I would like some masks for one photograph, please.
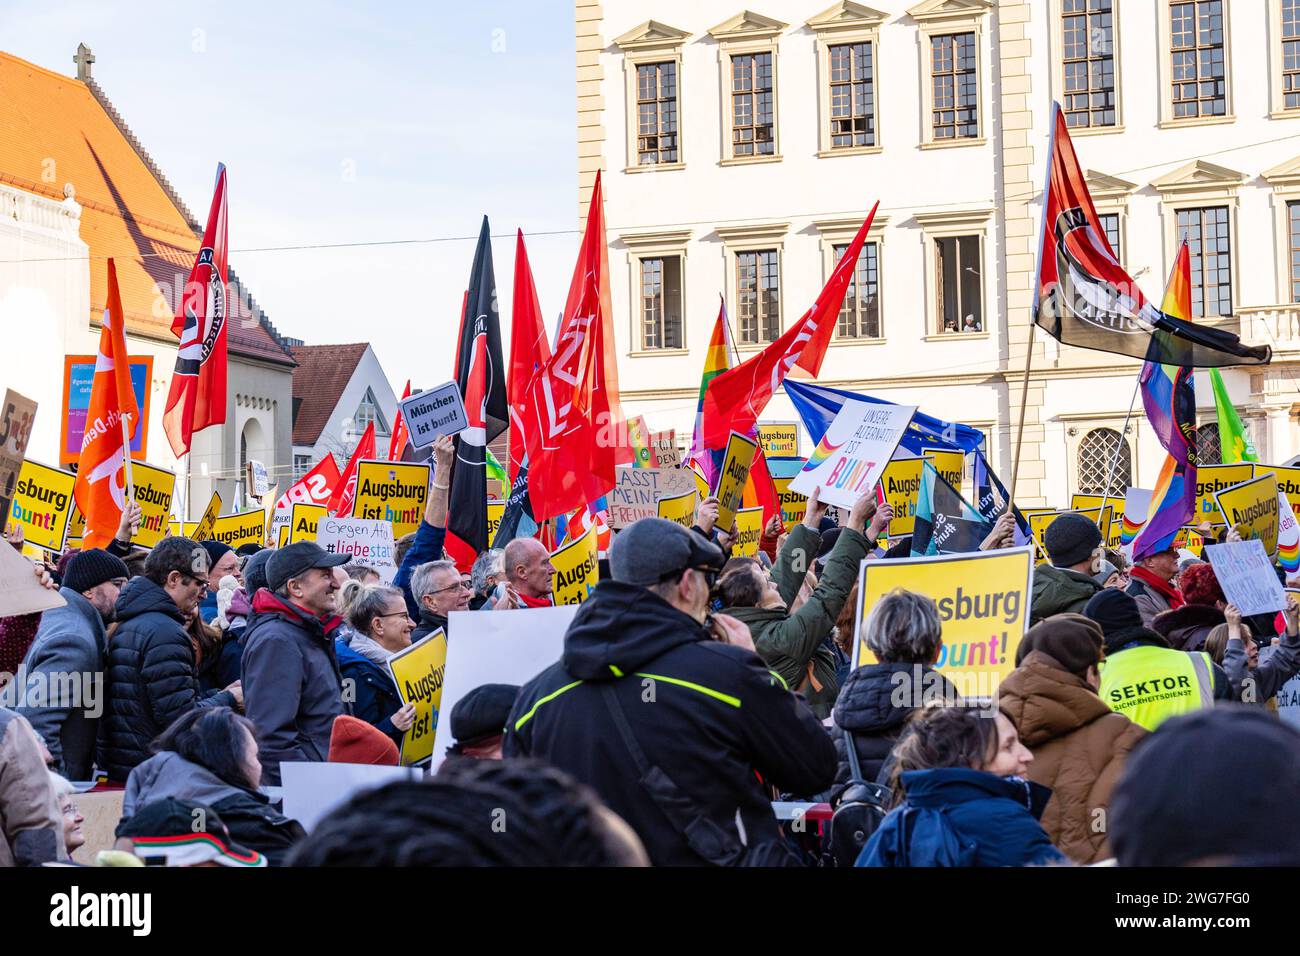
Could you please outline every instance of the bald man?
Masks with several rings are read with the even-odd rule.
[[[552,606],[552,580],[555,569],[551,562],[549,552],[541,542],[532,537],[519,537],[509,542],[504,550],[503,560],[507,583],[506,593],[492,608],[498,610]]]

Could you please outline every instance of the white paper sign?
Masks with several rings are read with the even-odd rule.
[[[401,402],[399,407],[410,433],[412,444],[418,448],[430,447],[440,436],[456,434],[468,427],[468,421],[458,386],[454,381],[437,387],[414,394]]]
[[[820,486],[820,501],[848,509],[863,495],[871,492],[882,476],[916,410],[916,406],[875,404],[851,399],[846,401],[799,473],[789,484],[788,489],[808,496]]]
[[[317,543],[330,554],[348,554],[355,563],[362,564],[375,570],[386,585],[392,582],[397,570],[394,558],[393,525],[388,521],[372,519],[336,518],[327,516],[320,519],[317,525]]]
[[[580,605],[492,612],[478,611],[451,612],[447,630],[456,637],[449,641],[440,712],[444,717],[437,724],[430,772],[436,772],[453,742],[450,714],[456,703],[474,688],[490,683],[523,685],[562,657],[564,636]]]
[[[1236,605],[1243,616],[1282,611],[1285,606],[1285,593],[1262,542],[1256,538],[1251,540],[1207,546],[1204,551],[1214,570],[1218,581],[1228,601]]]
[[[397,780],[420,780],[424,772],[413,768],[396,766],[323,762],[286,762],[280,764],[282,784],[283,810],[285,816],[298,820],[307,831],[311,831],[322,818],[357,793],[376,788]]]

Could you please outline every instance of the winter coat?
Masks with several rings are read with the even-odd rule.
[[[835,772],[835,750],[828,735],[809,709],[759,657],[740,647],[714,641],[702,625],[644,588],[616,581],[602,581],[579,609],[565,637],[563,658],[523,686],[507,722],[504,755],[543,759],[593,788],[607,805],[635,829],[655,865],[701,865],[739,856],[742,839],[753,856],[769,852],[768,860],[785,854],[765,783],[803,797],[828,787]],[[634,742],[653,771],[642,772],[614,714],[623,714]],[[671,784],[682,811],[669,820],[663,790]],[[693,823],[694,842],[682,835],[686,823]]]
[[[421,606],[419,615],[416,619],[419,623],[412,632],[411,641],[415,643],[442,627],[444,633],[448,633],[448,621],[447,617],[435,613],[426,607]]]
[[[1170,610],[1171,606],[1167,597],[1137,576],[1134,569],[1126,593],[1133,597],[1138,606],[1143,626],[1150,628],[1156,616],[1161,613]]]
[[[1280,644],[1261,647],[1257,666],[1254,670],[1248,669],[1245,648],[1241,640],[1234,638],[1227,642],[1223,663],[1223,668],[1232,687],[1233,700],[1251,704],[1264,704],[1274,697],[1284,684],[1300,670],[1300,636],[1283,635]]]
[[[908,662],[866,664],[852,672],[844,684],[834,708],[832,733],[839,761],[835,784],[847,783],[851,772],[847,759],[845,730],[852,732],[856,744],[860,768],[866,781],[876,782],[887,758],[912,712],[924,702],[934,700],[955,701],[961,698],[955,687],[931,665]]]
[[[45,742],[54,760],[54,768],[70,780],[87,781],[91,779],[99,721],[105,701],[104,666],[106,631],[101,615],[82,594],[66,588],[59,590],[67,605],[45,611],[33,643],[23,663],[26,679],[25,706],[18,709]],[[74,698],[54,699],[64,684],[63,675],[76,675],[78,692]]]
[[[389,736],[400,749],[404,731],[397,730],[392,723],[391,716],[403,706],[396,686],[387,670],[353,649],[339,638],[335,640],[335,649],[342,681],[352,681],[352,715],[367,722]]]
[[[279,786],[281,761],[326,761],[330,737],[335,716],[350,712],[343,698],[341,677],[335,652],[334,631],[341,623],[340,617],[317,618],[262,588],[253,598],[253,615],[245,632],[242,681],[245,712],[259,730],[263,771],[262,785]]]
[[[1148,732],[1121,714],[1112,712],[1091,687],[1044,652],[1034,650],[1000,683],[998,705],[1016,727],[1022,742],[1035,755],[1027,770],[1028,779],[1050,788],[1053,793],[1041,816],[1041,824],[1054,844],[1076,863],[1094,863],[1111,856],[1106,837],[1105,817],[1111,796],[1129,752]]]
[[[802,524],[794,526],[770,573],[786,606],[778,608],[745,607],[725,608],[723,612],[748,625],[757,653],[792,689],[805,695],[813,712],[821,719],[829,715],[840,690],[836,677],[836,659],[829,641],[835,622],[857,578],[861,562],[874,545],[862,533],[846,528],[842,529],[811,597],[793,614],[786,609],[793,602],[820,547],[820,535]]]
[[[123,802],[122,823],[150,804],[171,798],[205,805],[215,811],[227,828],[233,843],[266,855],[269,865],[281,865],[293,845],[305,836],[305,831],[298,822],[276,811],[262,793],[223,781],[204,766],[190,761],[175,752],[162,751],[134,768],[127,781]]]
[[[1080,613],[1088,600],[1103,588],[1091,576],[1068,568],[1059,568],[1049,564],[1036,566],[1033,576],[1031,608],[1031,624],[1035,624],[1048,617],[1066,612]]]
[[[1014,777],[1001,777],[971,768],[947,768],[906,771],[900,777],[907,799],[887,815],[868,841],[857,861],[857,866],[882,867],[960,866],[983,867],[1048,865],[1067,862],[1037,821],[1051,794],[1042,785]]]
[[[109,642],[105,668],[108,691],[108,703],[101,732],[101,766],[112,781],[125,781],[132,769],[151,755],[150,743],[177,718],[194,707],[235,706],[234,695],[224,690],[204,695],[199,685],[191,639],[182,612],[163,588],[146,577],[135,577],[123,588],[116,606],[117,627]]]
[[[63,814],[54,797],[54,789],[34,732],[24,717],[0,706],[0,869],[17,866],[30,866],[67,859],[63,830]]]
[[[1164,611],[1156,615],[1149,626],[1164,637],[1173,649],[1193,652],[1203,650],[1205,641],[1210,631],[1219,624],[1226,623],[1222,610],[1207,605],[1187,604],[1180,608]]]

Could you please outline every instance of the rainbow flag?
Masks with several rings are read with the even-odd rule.
[[[722,451],[706,451],[703,441],[703,412],[706,394],[710,383],[715,377],[731,368],[731,356],[733,349],[725,303],[725,299],[720,295],[720,308],[707,351],[701,381],[689,460],[695,462],[711,488],[715,484],[716,472],[721,463]]]

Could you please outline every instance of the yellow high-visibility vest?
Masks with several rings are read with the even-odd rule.
[[[1148,645],[1140,645],[1108,656],[1102,663],[1099,695],[1111,710],[1124,715],[1147,730],[1153,730],[1169,717],[1214,706],[1212,659],[1204,652],[1191,653]]]

